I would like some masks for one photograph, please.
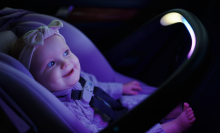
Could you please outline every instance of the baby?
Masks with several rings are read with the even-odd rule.
[[[131,101],[135,99],[139,102],[145,98],[146,98],[146,95],[137,95],[138,91],[142,90],[138,82],[134,81],[125,84],[115,83],[106,83],[98,82],[95,76],[86,73],[81,71],[80,63],[78,59],[71,51],[66,43],[65,38],[60,34],[58,30],[63,26],[62,22],[58,20],[54,20],[47,26],[43,26],[36,29],[28,32],[17,41],[12,47],[10,53],[12,56],[16,58],[28,69],[35,79],[37,81],[50,91],[56,96],[67,95],[73,90],[82,90],[82,86],[79,82],[80,76],[87,80],[91,80],[94,84],[102,89],[113,98],[116,100],[118,99],[123,99],[121,94],[125,94],[124,101],[126,101],[126,98]],[[92,132],[97,132],[101,130],[107,126],[108,122],[105,117],[102,113],[95,113],[96,109],[89,107],[84,107],[78,100],[68,99],[63,102],[71,111],[75,113],[78,119]],[[195,120],[194,114],[188,103],[184,103],[183,112],[181,112],[179,116],[173,120],[169,122],[161,124],[157,124],[146,133],[157,131],[163,133],[181,133],[187,130],[191,127]],[[133,108],[137,103],[134,103],[129,109]],[[172,113],[167,117],[172,118],[173,114]],[[121,100],[123,106],[127,103],[125,103]]]

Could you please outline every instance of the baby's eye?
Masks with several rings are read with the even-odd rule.
[[[69,50],[66,50],[63,55],[63,56],[67,56],[69,54]]]
[[[52,61],[48,63],[47,67],[50,67],[54,65],[55,63],[56,62]]]

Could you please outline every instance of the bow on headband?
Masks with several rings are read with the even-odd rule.
[[[44,45],[44,40],[55,34],[56,35],[58,35],[66,42],[64,37],[59,33],[59,30],[62,26],[63,28],[63,23],[61,21],[57,20],[53,20],[48,26],[43,26],[39,27],[35,30],[28,31],[23,37],[23,40],[26,44],[21,52],[18,60],[29,70],[30,68],[31,60],[34,52],[38,46],[43,45]]]

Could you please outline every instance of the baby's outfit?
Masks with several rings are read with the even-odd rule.
[[[96,133],[108,126],[109,118],[109,117],[97,110],[91,107],[84,107],[79,100],[72,100],[71,98],[62,100],[60,99],[63,104],[71,110],[82,123],[85,127],[89,129],[92,133]],[[119,83],[112,83],[98,82],[94,75],[83,72],[81,72],[81,77],[88,81],[92,81],[94,84],[94,86],[96,86],[100,88],[108,94],[114,99],[120,101],[124,107],[126,107],[130,110],[140,103],[143,100],[148,97],[148,95],[142,94],[130,96],[124,95],[122,95],[122,88],[123,84]],[[67,95],[71,95],[72,90],[83,90],[81,85],[78,81],[72,88],[65,90],[57,92],[51,92],[57,97]],[[147,133],[166,133],[163,129],[160,124],[156,124],[156,125],[146,132]]]

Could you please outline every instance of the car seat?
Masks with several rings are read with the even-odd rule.
[[[85,35],[72,25],[58,18],[51,16],[20,9],[5,8],[0,11],[0,60],[0,97],[2,112],[4,112],[15,126],[17,131],[22,132],[82,132],[84,133],[89,132],[75,116],[72,112],[67,109],[59,100],[40,84],[34,80],[32,76],[26,68],[18,61],[8,55],[8,49],[15,40],[23,34],[40,26],[47,25],[53,20],[57,19],[63,22],[64,27],[60,29],[60,33],[64,36],[71,50],[79,59],[81,64],[82,70],[95,75],[99,81],[106,82],[117,82],[126,83],[135,79],[126,76],[114,71],[102,54],[96,47]],[[118,120],[110,125],[101,132],[117,132],[132,131],[128,125],[131,124],[135,125],[135,123],[129,123],[131,120],[136,122],[134,115],[137,110],[141,115],[146,114],[141,121],[145,121],[145,127],[137,122],[138,128],[134,128],[135,132],[139,132],[146,131],[161,119],[179,103],[184,96],[185,93],[180,94],[174,88],[179,87],[181,93],[185,85],[191,83],[190,79],[194,77],[196,73],[201,72],[200,67],[206,60],[205,59],[208,52],[208,41],[207,34],[204,28],[197,18],[188,12],[180,9],[174,9],[161,14],[160,17],[170,12],[177,12],[183,15],[193,28],[196,36],[196,46],[194,52],[190,58],[184,62],[178,70],[157,89],[156,87],[151,87],[140,81],[140,84],[143,90],[141,93],[152,94],[149,98],[145,100],[135,108]],[[163,112],[159,111],[157,107],[153,104],[161,105],[160,108],[164,108]],[[143,107],[155,108],[148,111]],[[166,102],[171,102],[168,106],[162,104]],[[168,91],[168,95],[163,95],[166,91]],[[188,87],[189,92],[192,87]],[[159,100],[164,99],[162,102]],[[174,102],[173,98],[176,99]],[[12,113],[14,117],[11,116]],[[149,114],[154,114],[150,116]],[[148,120],[144,118],[149,118]]]

